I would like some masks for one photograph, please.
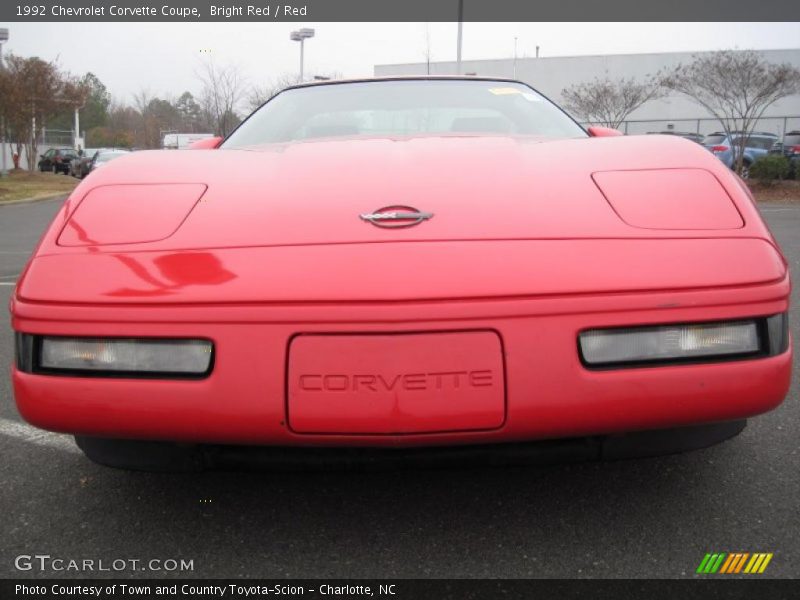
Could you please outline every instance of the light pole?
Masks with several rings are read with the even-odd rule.
[[[0,167],[0,177],[8,177],[6,158],[5,122],[4,117],[0,118],[0,155],[2,155]],[[0,28],[0,70],[4,71],[5,67],[2,55],[2,49],[3,45],[9,38],[9,30],[6,28]]]
[[[290,40],[300,42],[300,64],[299,79],[301,83],[304,79],[304,41],[315,36],[315,30],[311,28],[303,28],[298,30],[297,30],[290,33]]]

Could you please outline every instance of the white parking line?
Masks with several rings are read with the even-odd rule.
[[[0,418],[0,435],[11,437],[30,443],[37,445],[56,449],[73,453],[80,453],[80,449],[76,446],[72,437],[65,434],[58,434],[38,429],[23,423],[7,419]]]
[[[15,280],[14,282],[0,282],[0,286],[15,286],[16,284]]]

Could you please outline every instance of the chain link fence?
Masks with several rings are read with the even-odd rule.
[[[688,133],[695,133],[706,135],[722,130],[722,125],[716,118],[700,118],[694,119],[635,120],[626,120],[618,129],[629,135],[637,135],[662,132],[666,131]],[[800,115],[790,116],[762,117],[756,124],[753,131],[772,133],[782,138],[787,132],[800,130]]]
[[[74,135],[73,130],[64,130],[44,128],[39,132],[38,146],[48,146],[53,147],[57,146],[62,147],[72,147],[74,142]]]

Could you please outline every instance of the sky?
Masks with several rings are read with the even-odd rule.
[[[251,86],[264,86],[283,74],[297,73],[299,66],[299,46],[288,38],[291,31],[299,27],[314,27],[317,36],[305,43],[305,76],[334,73],[346,77],[372,76],[374,64],[424,62],[429,47],[432,61],[455,60],[457,24],[453,23],[119,23],[0,23],[10,29],[10,39],[3,51],[57,61],[62,68],[79,76],[90,70],[104,82],[115,99],[129,103],[135,93],[145,90],[160,97],[177,98],[185,89],[196,94],[201,86],[198,75],[205,61],[212,59],[219,66],[236,65]],[[518,57],[534,56],[538,44],[541,56],[553,56],[711,50],[728,48],[751,49],[797,48],[800,44],[800,23],[464,23],[463,60],[512,57],[516,38]]]

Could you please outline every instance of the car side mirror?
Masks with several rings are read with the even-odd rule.
[[[219,146],[223,139],[222,137],[213,137],[199,140],[192,143],[188,148],[192,150],[215,149]]]
[[[599,126],[590,126],[587,130],[591,137],[610,137],[621,136],[625,134],[617,129]]]

